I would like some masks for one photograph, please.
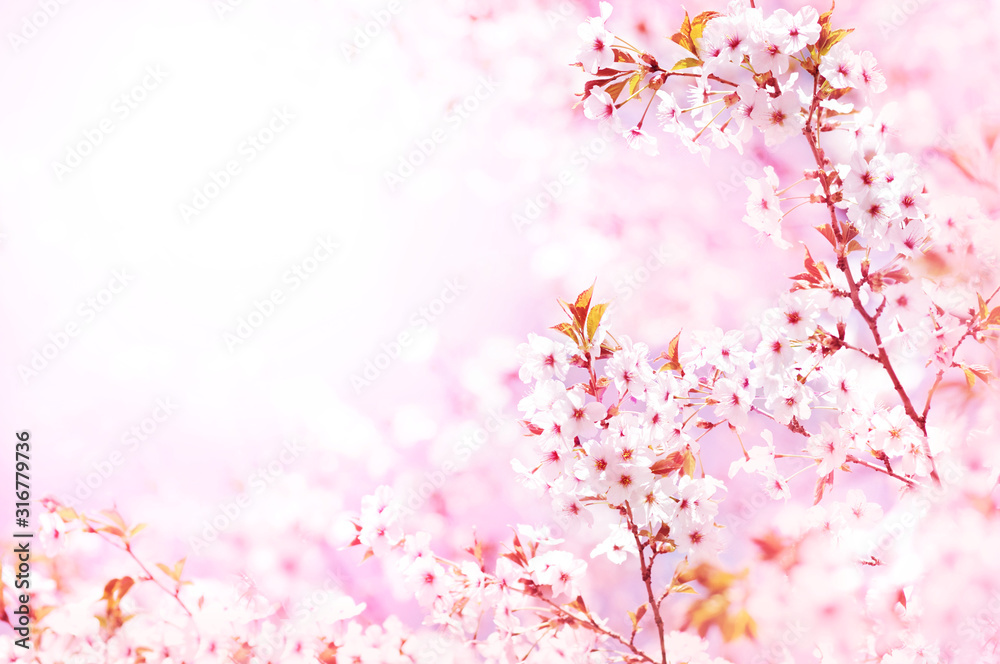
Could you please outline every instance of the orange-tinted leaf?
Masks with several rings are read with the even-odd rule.
[[[589,612],[583,599],[582,596],[577,596],[574,601],[568,604],[567,606],[576,610],[580,611],[581,613],[588,614]]]
[[[607,86],[605,90],[611,97],[616,102],[629,81],[623,79]]]
[[[691,37],[691,21],[685,9],[685,16],[680,31],[674,34],[670,39],[690,52],[697,55],[694,43]]]
[[[563,322],[550,328],[562,333],[567,336],[579,346],[581,340],[578,337],[576,331],[570,323]]]
[[[65,522],[67,523],[73,520],[76,520],[79,516],[75,509],[67,507],[61,507],[56,510],[56,514]]]
[[[115,524],[123,531],[127,530],[127,526],[124,520],[119,513],[115,510],[101,510],[100,513],[104,515]]]
[[[834,474],[832,470],[828,475],[820,477],[817,482],[814,491],[814,505],[819,503],[822,499],[827,485],[832,486]]]
[[[589,310],[592,299],[594,287],[594,283],[588,289],[579,294],[575,302],[575,306],[584,310],[584,311]]]
[[[713,11],[706,11],[699,14],[691,23],[691,28],[690,35],[692,42],[696,44],[701,37],[708,22],[713,19],[721,15],[719,12]]]
[[[689,450],[685,450],[682,470],[682,474],[693,478],[694,476],[696,465],[696,459],[693,453]]]
[[[650,469],[654,474],[661,475],[666,475],[683,467],[684,463],[684,457],[681,452],[677,451],[669,454],[664,458],[652,464]]]
[[[985,366],[976,364],[978,365],[969,365],[968,370],[970,371],[984,383],[988,383],[992,377],[990,369]]]
[[[108,581],[104,588],[103,594],[101,600],[108,600],[112,598],[119,581],[119,579],[115,578]]]
[[[829,224],[823,224],[814,228],[822,234],[832,246],[836,246],[836,241],[834,232]]]
[[[819,54],[824,55],[828,54],[832,47],[841,41],[854,30],[853,28],[851,29],[840,29],[832,31],[823,42]]]
[[[130,589],[134,585],[135,581],[129,576],[125,576],[119,580],[117,590],[117,594],[119,599],[123,598]]]
[[[679,342],[682,331],[678,331],[674,338],[669,342],[667,354],[668,358],[672,364],[675,364],[677,369],[681,368],[679,357]]]
[[[623,49],[617,48],[612,48],[613,53],[615,57],[614,60],[616,62],[631,63],[636,63],[636,61],[632,54],[627,51]]]

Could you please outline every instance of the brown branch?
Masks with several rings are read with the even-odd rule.
[[[848,454],[847,457],[847,462],[854,463],[895,478],[903,482],[913,489],[921,486],[921,485],[906,477],[898,474],[886,468],[881,467]]]
[[[629,528],[636,543],[643,581],[647,592],[648,602],[657,628],[662,658],[662,664],[667,664],[665,641],[665,629],[659,609],[660,605],[656,598],[652,588],[652,564],[656,554],[651,550],[651,556],[648,566],[643,552],[645,547],[640,540],[638,528],[633,521],[631,509],[626,500],[626,505]]]
[[[899,379],[884,347],[877,321],[865,308],[861,301],[859,288],[847,259],[846,244],[840,230],[830,188],[830,180],[826,170],[826,158],[819,144],[819,132],[813,121],[813,112],[819,108],[818,77],[814,77],[814,94],[807,123],[803,130],[819,170],[819,179],[824,192],[825,203],[830,215],[831,225],[836,239],[837,267],[845,276],[849,286],[849,293],[854,309],[859,313],[869,329],[877,348],[877,360],[882,366],[899,397],[906,413],[917,425],[924,436],[922,446],[931,464],[931,476],[937,484],[941,483],[926,438],[926,427],[925,418],[916,411],[911,399]]]
[[[634,655],[645,661],[655,664],[657,663],[646,654],[631,644],[622,636],[617,633],[602,626],[596,622],[591,614],[587,610],[584,614],[586,621],[571,613],[561,606],[549,599],[538,595],[527,592],[521,589],[527,596],[536,598],[546,604],[553,608],[562,615],[573,621],[583,623],[593,630],[611,639],[616,641],[628,649]]]

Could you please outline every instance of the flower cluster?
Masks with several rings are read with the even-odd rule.
[[[493,661],[606,661],[595,653],[611,651],[622,661],[713,661],[712,627],[718,629],[724,644],[757,639],[766,630],[774,661],[789,661],[804,649],[831,660],[847,656],[882,662],[921,661],[959,650],[899,615],[919,604],[928,577],[911,574],[891,602],[883,602],[885,578],[867,572],[890,564],[894,542],[872,546],[888,508],[909,509],[905,496],[926,496],[948,483],[939,466],[965,457],[971,449],[928,423],[936,392],[956,373],[969,389],[992,378],[962,344],[995,338],[1000,312],[988,297],[966,288],[934,258],[938,241],[964,237],[957,224],[935,212],[913,156],[892,150],[893,107],[876,114],[869,104],[887,86],[870,51],[854,52],[845,40],[852,30],[834,28],[832,12],[778,10],[768,15],[750,2],[732,1],[726,11],[687,16],[672,42],[685,53],[666,62],[609,32],[610,4],[578,28],[584,43],[576,62],[590,77],[581,96],[585,116],[608,123],[631,146],[655,156],[658,140],[643,127],[654,101],[660,128],[706,159],[712,147],[742,149],[758,137],[768,149],[799,137],[812,158],[798,180],[783,188],[774,167],[746,181],[749,193],[744,221],[780,248],[790,248],[785,220],[794,210],[820,210],[819,245],[804,247],[803,271],[791,276],[792,285],[758,321],[739,330],[712,329],[676,335],[658,355],[643,343],[612,335],[606,319],[610,303],[595,303],[593,286],[562,306],[568,319],[552,328],[561,338],[533,335],[520,348],[519,378],[531,388],[518,406],[533,443],[531,457],[512,462],[522,482],[547,498],[563,535],[601,531],[588,563],[546,528],[517,526],[510,550],[489,561],[478,543],[468,549],[473,560],[455,563],[432,553],[426,533],[400,534],[387,487],[363,507],[355,543],[394,563],[436,623],[446,625]],[[726,571],[726,562],[746,549],[720,523],[722,499],[741,473],[756,477],[760,493],[775,505],[813,503],[752,539],[759,561],[751,574]],[[635,568],[643,602],[622,631],[598,616],[585,596],[587,566],[609,564]],[[869,480],[879,477],[874,493],[897,487],[905,499],[883,504],[857,488],[821,504],[851,471]],[[779,616],[807,624],[806,633],[781,641]],[[928,375],[922,407],[903,369]],[[645,108],[633,124],[622,107],[645,100]],[[494,630],[484,639],[476,639],[484,615],[492,615]],[[809,470],[815,482],[804,492],[792,480]],[[745,444],[747,434],[760,435],[763,444]],[[812,188],[801,196],[787,195],[798,186]]]
[[[104,510],[97,516],[81,513],[52,499],[45,499],[38,541],[48,555],[34,558],[30,649],[16,647],[12,639],[0,640],[0,660],[14,662],[127,662],[131,664],[176,664],[180,662],[207,662],[257,664],[272,662],[305,663],[370,662],[377,664],[414,664],[425,661],[428,652],[443,652],[438,661],[461,662],[461,649],[432,635],[416,633],[392,616],[377,624],[359,619],[366,606],[355,602],[336,582],[317,586],[305,599],[291,604],[268,600],[249,577],[243,576],[235,585],[193,576],[186,571],[186,558],[172,563],[150,563],[137,552],[136,541],[145,524],[129,525],[117,510]],[[78,559],[97,542],[103,556],[116,549],[131,562],[132,572],[97,585],[71,586],[60,560],[72,553]],[[14,578],[5,567],[2,582],[3,596],[14,596]],[[11,614],[0,610],[0,621],[12,624]]]

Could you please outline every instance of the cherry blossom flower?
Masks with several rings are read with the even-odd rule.
[[[565,344],[529,332],[527,343],[521,344],[518,348],[518,354],[521,361],[521,367],[519,371],[519,378],[526,383],[534,381],[551,379],[564,380],[569,369],[568,358],[571,350]]]
[[[762,473],[763,477],[763,488],[773,500],[777,500],[782,499],[786,501],[791,498],[791,492],[786,479],[776,472],[768,472],[766,471]]]
[[[588,526],[593,526],[594,520],[594,516],[590,509],[575,496],[565,495],[558,495],[553,500],[553,507],[561,518],[564,525],[575,526],[582,524]]]
[[[553,596],[564,595],[571,597],[576,597],[578,593],[577,584],[584,574],[587,566],[586,562],[575,558],[569,551],[550,551],[535,557],[531,560],[528,569],[538,584],[551,586]]]
[[[741,384],[729,379],[723,379],[716,382],[712,397],[718,402],[714,409],[716,415],[728,421],[739,430],[743,430],[747,425],[748,415],[753,399],[753,392],[744,388]]]
[[[418,602],[424,605],[430,605],[437,599],[443,597],[448,590],[449,585],[446,572],[443,566],[433,559],[423,557],[415,561],[406,570],[406,579],[409,586],[413,591]]]
[[[653,372],[647,361],[648,347],[645,343],[632,344],[631,340],[627,337],[623,337],[621,350],[617,351],[611,359],[607,361],[606,370],[607,376],[613,380],[620,394],[625,394],[627,390],[633,397],[640,398],[644,397],[646,387],[653,379]]]
[[[866,50],[857,55],[856,66],[851,77],[851,85],[856,88],[863,90],[866,94],[879,93],[883,92],[887,87],[884,76],[876,67],[877,63],[875,57],[871,52]]]
[[[628,130],[624,131],[623,135],[629,147],[642,152],[649,156],[656,156],[658,151],[656,138],[642,130],[638,125]]]
[[[615,39],[614,35],[607,31],[605,24],[612,12],[612,6],[606,2],[600,2],[601,16],[589,19],[579,26],[578,33],[584,44],[578,55],[578,60],[589,74],[596,74],[599,69],[613,62],[614,56],[611,47]]]
[[[756,126],[764,132],[766,146],[771,147],[783,142],[789,137],[801,134],[805,121],[801,114],[801,103],[797,92],[789,90],[774,98],[769,98],[767,106],[756,105],[750,117]]]
[[[621,120],[616,108],[615,102],[606,91],[598,89],[593,89],[583,103],[585,116],[590,119],[610,121],[613,128],[616,132],[621,132]]]
[[[882,507],[876,503],[868,502],[863,491],[858,489],[852,489],[847,492],[846,502],[834,504],[834,512],[835,518],[841,518],[848,528],[868,528],[874,525],[882,518],[883,512]]]
[[[765,177],[760,179],[746,178],[746,185],[750,192],[747,202],[747,214],[743,219],[744,223],[759,231],[763,235],[772,239],[778,248],[785,248],[792,246],[782,238],[780,226],[783,216],[776,190],[778,186],[778,180],[772,166],[764,166]]]
[[[747,456],[736,460],[730,465],[728,476],[732,479],[740,469],[748,473],[772,473],[776,472],[774,456],[775,452],[773,435],[770,431],[765,429],[760,433],[767,446],[754,446],[747,451]]]
[[[703,49],[707,54],[709,58],[719,58],[730,62],[739,63],[747,52],[750,42],[750,29],[746,21],[727,16],[722,16],[709,21],[705,28],[703,35]]]
[[[359,523],[361,527],[358,533],[358,539],[364,545],[370,547],[376,556],[382,556],[402,540],[402,529],[399,524],[399,509],[393,502],[393,493],[390,487],[384,485],[379,487],[373,495],[363,497]]]
[[[847,88],[853,85],[860,69],[858,57],[845,42],[838,42],[827,54],[822,57],[819,67],[819,73],[835,88]]]
[[[676,523],[684,525],[702,525],[711,524],[718,511],[718,505],[711,498],[719,488],[726,488],[719,480],[710,477],[698,479],[694,479],[688,476],[684,476],[678,481],[676,494],[677,504],[677,512]]]
[[[693,564],[716,560],[723,547],[722,537],[719,529],[712,523],[698,523],[687,521],[681,521],[675,538],[679,546],[684,549],[689,561]]]
[[[611,562],[620,565],[625,562],[629,554],[638,555],[638,549],[632,534],[625,526],[615,523],[611,528],[611,534],[591,551],[591,559],[601,555],[606,555]]]
[[[882,410],[876,413],[871,424],[872,428],[869,443],[873,449],[884,452],[891,456],[899,456],[906,452],[914,442],[919,433],[914,423],[907,415],[903,406],[896,406],[888,410]]]
[[[606,498],[611,505],[619,505],[627,501],[632,501],[634,497],[644,494],[653,478],[652,474],[647,467],[631,464],[623,465],[616,466],[606,472]]]
[[[810,452],[820,460],[816,472],[821,476],[825,476],[842,466],[846,461],[849,446],[840,430],[832,427],[825,422],[821,426],[822,430],[820,434],[810,437],[808,448]]]
[[[820,36],[819,13],[813,7],[805,6],[794,15],[783,9],[776,10],[767,23],[769,36],[786,53],[795,53],[815,43]]]

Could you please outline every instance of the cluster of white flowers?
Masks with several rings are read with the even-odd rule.
[[[741,152],[756,130],[763,134],[766,146],[774,146],[811,128],[823,133],[825,141],[848,143],[844,161],[821,175],[816,171],[808,179],[821,181],[813,200],[820,203],[827,197],[847,210],[848,219],[874,250],[895,250],[910,256],[924,244],[928,234],[923,185],[912,156],[891,153],[885,148],[891,113],[875,118],[867,105],[855,112],[855,102],[863,103],[887,87],[870,51],[856,53],[842,40],[850,31],[829,29],[829,17],[808,6],[793,14],[781,8],[769,15],[741,0],[732,0],[725,15],[709,11],[688,22],[673,39],[691,54],[665,69],[654,57],[636,50],[610,33],[605,24],[612,11],[608,3],[601,3],[601,16],[589,20],[579,28],[585,44],[578,56],[582,68],[597,77],[586,86],[583,101],[586,116],[608,121],[621,132],[620,107],[649,90],[657,102],[657,113],[661,128],[707,160],[710,146],[724,148],[731,145]],[[778,179],[770,167],[762,180],[747,179],[751,191],[746,222],[783,248],[789,246],[781,234],[782,213]],[[623,132],[630,144],[656,154],[656,139],[643,129],[646,112],[635,126]]]
[[[950,224],[937,224],[914,158],[889,151],[893,107],[876,116],[867,104],[887,86],[870,51],[856,53],[842,40],[852,31],[832,28],[831,12],[777,10],[768,15],[747,0],[732,0],[726,10],[686,18],[672,39],[688,55],[668,66],[609,32],[610,4],[578,28],[584,43],[576,63],[591,76],[581,97],[585,116],[607,122],[634,148],[656,155],[658,142],[642,128],[654,100],[660,127],[707,160],[710,146],[743,148],[760,131],[768,148],[801,135],[814,160],[801,179],[782,190],[775,168],[766,166],[763,178],[749,179],[745,222],[782,249],[792,246],[781,231],[785,217],[803,204],[819,205],[829,267],[806,247],[803,270],[773,308],[742,330],[713,329],[677,336],[654,358],[646,344],[612,336],[605,316],[609,305],[593,303],[593,286],[563,307],[570,319],[554,327],[563,337],[530,336],[519,349],[519,377],[531,389],[518,405],[534,444],[531,459],[511,462],[523,483],[547,497],[565,533],[601,524],[605,537],[589,554],[618,565],[637,561],[656,621],[663,661],[711,663],[706,640],[689,632],[668,630],[658,616],[663,599],[694,579],[710,590],[705,600],[726,606],[712,618],[728,640],[754,631],[747,613],[726,593],[734,575],[716,574],[726,542],[716,516],[728,483],[708,472],[703,455],[734,478],[740,471],[758,477],[764,494],[776,502],[793,498],[791,479],[802,471],[814,469],[813,503],[796,537],[802,548],[816,547],[805,577],[824,585],[831,599],[820,602],[800,592],[803,616],[844,626],[854,587],[833,579],[841,561],[828,544],[869,532],[882,517],[882,507],[852,489],[844,501],[818,505],[837,473],[856,466],[912,488],[940,482],[933,457],[945,451],[943,437],[928,436],[927,417],[934,391],[947,369],[962,368],[970,384],[988,373],[954,359],[961,343],[1000,323],[1000,312],[979,295],[976,303],[928,278],[913,278],[913,259],[929,253],[934,235],[944,238],[948,252],[967,243]],[[477,543],[471,561],[455,563],[433,554],[427,534],[404,535],[387,486],[363,501],[356,542],[380,558],[394,557],[404,579],[434,621],[462,635],[477,632],[483,616],[492,612],[495,631],[474,646],[491,661],[606,661],[595,654],[607,646],[621,650],[626,661],[650,660],[633,643],[643,612],[634,615],[631,639],[612,631],[588,610],[580,593],[588,563],[566,550],[548,528],[518,525],[511,549],[498,557],[490,572]],[[925,364],[938,374],[921,413],[900,381],[893,363]],[[675,562],[674,578],[657,601],[651,583],[653,563],[665,559]],[[621,108],[646,93],[645,112],[627,129]],[[785,451],[768,428],[793,431],[801,444]],[[763,444],[745,446],[751,418],[759,419]],[[861,549],[847,554],[869,566],[882,563]],[[814,187],[807,196],[782,197],[800,183]],[[799,469],[789,476],[778,460],[796,458]],[[780,536],[757,545],[782,549]],[[786,211],[782,204],[793,197],[806,201]],[[775,554],[776,580],[783,574]]]

